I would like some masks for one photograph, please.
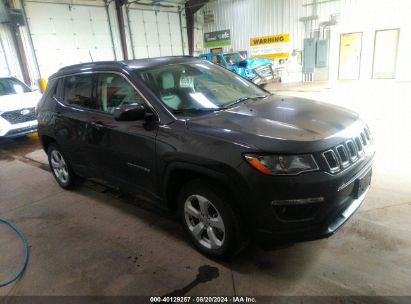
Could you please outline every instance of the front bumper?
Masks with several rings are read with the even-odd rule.
[[[303,174],[296,176],[269,176],[261,174],[246,164],[240,166],[243,175],[247,176],[249,191],[247,207],[247,212],[252,218],[251,224],[254,228],[253,239],[261,245],[268,246],[274,243],[292,242],[313,240],[328,237],[335,233],[355,212],[360,206],[367,194],[371,177],[373,160],[375,151],[369,150],[363,160],[337,174],[332,174],[322,171]],[[309,199],[308,203],[294,204],[287,204],[288,200]],[[284,204],[278,203],[284,200]],[[361,186],[361,191],[357,188]]]
[[[10,123],[0,117],[0,138],[11,138],[23,136],[32,133],[36,132],[38,124],[37,120],[34,120],[21,123],[13,124]]]

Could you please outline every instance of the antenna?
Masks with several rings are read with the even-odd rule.
[[[94,62],[90,49],[89,51],[89,55],[92,62]]]

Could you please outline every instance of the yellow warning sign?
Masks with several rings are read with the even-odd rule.
[[[287,58],[289,55],[289,33],[285,34],[281,34],[251,38],[250,41],[250,56],[253,57],[279,58]]]

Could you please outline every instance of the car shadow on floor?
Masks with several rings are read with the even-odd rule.
[[[13,161],[16,156],[23,156],[29,153],[42,148],[39,140],[38,139],[37,133],[36,133],[22,137],[12,138],[0,138],[0,160]]]
[[[230,260],[213,260],[222,266],[233,270],[241,274],[264,273],[271,276],[285,278],[291,280],[298,280],[301,276],[319,256],[319,248],[315,245],[322,241],[315,242],[307,242],[299,244],[274,244],[268,249],[262,249],[252,244],[246,248],[241,253]],[[87,180],[77,191],[83,193],[85,188],[91,189],[98,192],[103,195],[108,195],[116,198],[114,205],[122,211],[131,214],[146,223],[154,229],[158,229],[163,233],[177,240],[186,242],[189,247],[189,242],[185,235],[176,213],[161,208],[150,202],[132,194],[126,193],[95,180]],[[103,203],[109,202],[112,207],[113,201],[106,200],[102,200]],[[92,191],[88,191],[83,195],[91,195]],[[197,249],[192,247],[193,251]]]

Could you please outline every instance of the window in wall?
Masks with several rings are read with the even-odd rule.
[[[373,79],[391,79],[395,78],[398,45],[399,39],[399,29],[390,29],[386,30],[377,30],[375,34],[374,52],[373,67]]]
[[[144,103],[143,99],[140,95],[128,81],[122,76],[117,74],[109,73],[102,74],[97,74],[97,102],[99,110],[106,112],[111,113],[113,112],[115,108],[123,105],[139,103]]]
[[[65,78],[64,89],[64,99],[66,103],[92,109],[96,109],[96,105],[93,98],[92,93],[92,75],[78,75],[74,76],[70,76]]]

